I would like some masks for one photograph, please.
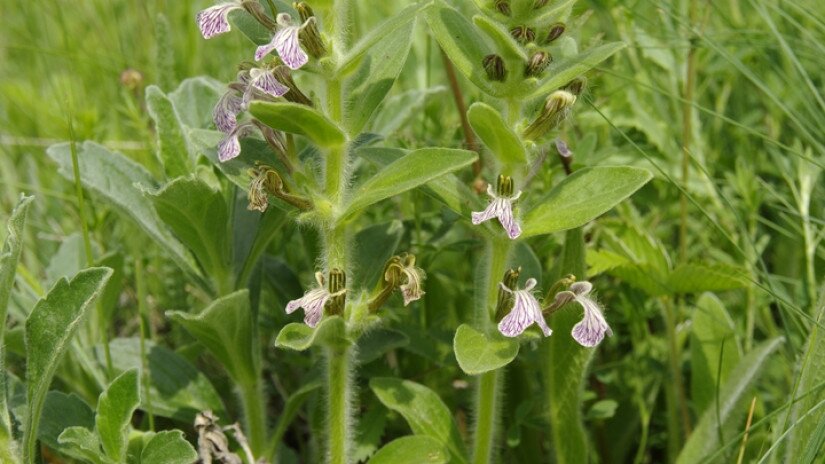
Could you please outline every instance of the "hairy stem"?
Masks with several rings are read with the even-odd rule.
[[[492,461],[500,412],[499,406],[501,369],[488,372],[479,377],[476,391],[475,412],[476,421],[474,430],[473,451],[473,463],[478,464],[485,464]],[[506,270],[508,257],[512,248],[512,241],[507,239],[493,238],[488,245],[488,255],[485,279],[485,291],[477,308],[476,318],[485,330],[493,330],[494,326],[495,308],[493,303],[497,301],[498,283]]]
[[[266,410],[262,387],[260,381],[260,374],[250,381],[244,383],[240,387],[239,395],[241,400],[245,425],[245,430],[248,436],[250,446],[256,456],[260,456],[266,444],[267,429],[265,412]]]
[[[350,380],[351,347],[344,348],[331,348],[327,350],[327,393],[328,407],[327,423],[328,429],[327,442],[328,464],[347,464],[352,450],[350,429],[353,425],[351,415],[351,404],[352,388]]]

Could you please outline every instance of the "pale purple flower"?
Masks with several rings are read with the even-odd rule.
[[[501,289],[509,293],[513,294],[513,307],[508,315],[501,320],[498,326],[499,331],[505,336],[510,337],[515,337],[521,334],[531,324],[536,323],[541,329],[545,336],[550,336],[553,332],[548,326],[544,318],[540,305],[535,297],[531,292],[538,282],[534,278],[530,278],[523,289],[512,290],[503,283],[499,284]]]
[[[232,132],[237,127],[237,116],[243,109],[243,102],[242,98],[238,96],[237,91],[230,89],[221,97],[213,110],[213,120],[218,130],[227,134]]]
[[[404,306],[408,305],[412,302],[420,299],[425,293],[422,286],[425,278],[425,274],[423,270],[414,266],[414,260],[412,265],[406,265],[400,269],[406,278],[406,283],[399,286],[403,296]]]
[[[244,93],[243,102],[244,106],[247,106],[252,98],[255,89],[274,97],[280,97],[286,94],[289,90],[289,88],[277,80],[273,72],[270,70],[259,68],[253,68],[249,70],[247,87]]]
[[[511,239],[517,238],[521,233],[521,227],[514,217],[512,203],[520,197],[521,191],[517,192],[511,197],[498,196],[493,189],[492,185],[488,183],[487,192],[492,199],[485,210],[481,212],[472,212],[472,223],[476,225],[493,218],[497,218]]]
[[[567,158],[571,157],[573,154],[566,142],[561,139],[555,139],[555,145],[557,150],[560,156]]]
[[[310,327],[314,328],[323,316],[325,305],[330,298],[345,293],[346,289],[341,290],[340,292],[330,293],[325,284],[322,272],[316,272],[315,276],[318,286],[306,292],[303,297],[289,302],[285,309],[287,314],[290,314],[299,308],[303,308],[305,313],[304,322]]]
[[[277,51],[282,61],[290,68],[294,70],[298,69],[308,62],[308,54],[302,49],[299,38],[299,33],[302,28],[307,25],[310,21],[314,21],[314,17],[310,18],[300,26],[294,25],[292,18],[288,13],[281,13],[277,15],[276,21],[280,27],[269,43],[258,47],[255,53],[255,57],[256,61],[260,61],[263,57],[275,50]]]
[[[571,333],[574,339],[583,346],[588,347],[593,347],[599,344],[603,339],[606,334],[612,336],[612,330],[608,325],[603,315],[601,306],[594,300],[588,296],[592,288],[592,284],[586,281],[578,282],[572,284],[569,291],[572,295],[573,299],[581,305],[584,311],[584,315],[582,320],[574,326]]]
[[[240,142],[240,138],[245,137],[254,132],[258,128],[250,122],[246,122],[238,125],[230,132],[226,136],[217,146],[218,152],[218,157],[220,162],[226,162],[238,156],[241,150]]]
[[[221,3],[201,11],[196,15],[196,20],[203,38],[208,39],[217,35],[230,31],[230,25],[228,19],[229,13],[234,10],[243,8],[241,1],[234,1]]]

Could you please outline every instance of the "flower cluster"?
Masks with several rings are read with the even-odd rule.
[[[516,337],[520,335],[531,325],[536,323],[546,337],[552,335],[552,329],[547,325],[544,314],[554,312],[573,300],[583,308],[583,319],[573,327],[571,335],[580,345],[587,347],[594,347],[602,341],[605,335],[612,335],[612,331],[604,318],[602,308],[589,294],[592,289],[592,283],[585,281],[572,283],[567,290],[557,293],[552,304],[543,309],[537,299],[532,292],[537,284],[536,279],[531,278],[526,281],[524,288],[510,288],[508,284],[515,287],[513,283],[518,278],[518,271],[512,270],[507,275],[515,275],[515,279],[509,279],[505,275],[505,282],[499,284],[501,290],[512,297],[504,299],[499,298],[499,303],[506,302],[510,308],[509,313],[501,319],[498,325],[498,330],[506,337]]]

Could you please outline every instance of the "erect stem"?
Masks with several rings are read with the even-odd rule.
[[[476,392],[475,411],[476,420],[474,432],[473,449],[473,464],[486,464],[492,461],[493,453],[500,410],[499,399],[500,393],[499,388],[502,369],[498,369],[482,374],[479,378]],[[512,247],[512,241],[507,239],[493,238],[488,242],[487,272],[485,278],[485,292],[479,305],[476,309],[476,318],[483,328],[488,330],[494,327],[495,308],[493,303],[497,301],[498,283],[506,270],[507,260]]]
[[[260,456],[266,444],[267,429],[266,428],[265,402],[260,381],[260,374],[253,378],[240,384],[239,390],[239,394],[243,411],[245,430],[248,436],[250,446],[256,456]]]
[[[681,261],[685,262],[687,251],[687,224],[688,220],[687,205],[688,201],[686,191],[690,172],[689,168],[690,150],[692,134],[693,101],[695,74],[695,47],[690,39],[686,62],[686,74],[684,88],[684,96],[682,110],[682,140],[681,181],[684,189],[680,196],[680,222],[679,245],[679,256]],[[689,11],[689,24],[692,28],[697,13],[696,9],[698,2],[690,2]]]
[[[449,58],[443,50],[441,50],[441,56],[445,71],[447,75],[451,91],[453,95],[464,135],[466,148],[472,151],[478,152],[478,148],[473,131],[470,126],[467,116],[466,106],[454,67]],[[482,167],[482,162],[480,156],[473,164],[473,173],[476,178],[480,175]]]
[[[351,405],[352,387],[350,381],[350,372],[352,359],[350,346],[345,348],[328,348],[326,353],[327,361],[327,398],[328,402],[327,421],[328,430],[327,437],[328,441],[327,448],[328,464],[347,464],[352,450],[350,437],[354,435],[349,429],[353,426],[351,415]]]

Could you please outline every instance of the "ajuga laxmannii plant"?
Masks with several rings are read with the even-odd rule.
[[[604,338],[613,334],[610,311],[597,302],[586,271],[584,227],[640,189],[652,176],[647,170],[628,166],[589,166],[574,157],[579,132],[569,130],[588,91],[585,74],[621,48],[620,42],[584,47],[572,1],[498,0],[412,2],[375,26],[356,24],[358,2],[347,0],[287,3],[275,0],[232,0],[206,6],[191,19],[205,42],[197,47],[208,56],[211,45],[234,33],[248,38],[241,59],[219,58],[231,82],[196,77],[176,89],[145,88],[145,108],[153,123],[154,155],[142,165],[92,142],[59,144],[47,150],[63,175],[74,181],[82,216],[85,196],[105,200],[123,223],[112,232],[122,239],[127,254],[102,255],[84,225],[84,270],[56,282],[25,319],[26,377],[2,376],[15,404],[0,404],[0,442],[3,462],[36,462],[50,452],[92,463],[279,462],[380,463],[415,462],[500,463],[505,441],[502,416],[517,387],[504,380],[514,362],[526,364],[537,382],[548,442],[542,462],[588,462],[591,448],[581,420],[581,397],[590,358]],[[408,64],[411,47],[427,38],[442,57],[466,140],[481,141],[459,149],[456,140],[420,132],[406,141],[378,130],[376,121],[397,116],[409,125],[427,105],[407,107],[388,97],[395,82],[410,79],[419,63]],[[405,367],[417,361],[399,360],[395,348],[415,343],[423,353],[444,329],[451,333],[453,352],[436,365],[459,365],[475,394],[468,413],[454,417],[426,375],[405,379]],[[12,216],[3,257],[0,306],[5,307],[18,259],[24,216],[32,201],[26,197]],[[139,339],[118,337],[108,323],[119,303],[124,272],[134,277]],[[472,243],[472,272],[430,271],[442,252],[439,237],[447,235]],[[172,265],[168,286],[183,289],[184,296],[156,301],[148,297],[147,274]],[[175,352],[158,344],[149,304],[166,309],[163,330],[173,334],[181,349]],[[48,391],[53,377],[85,384],[76,397]],[[461,310],[428,323],[424,304],[436,311],[453,299]],[[383,438],[387,410],[403,417],[412,433],[397,427]],[[150,244],[162,250],[161,257],[149,259],[141,251]],[[449,97],[437,103],[453,111]],[[465,93],[476,102],[464,109]],[[386,358],[386,369],[370,363]],[[60,367],[65,356],[74,368]]]

